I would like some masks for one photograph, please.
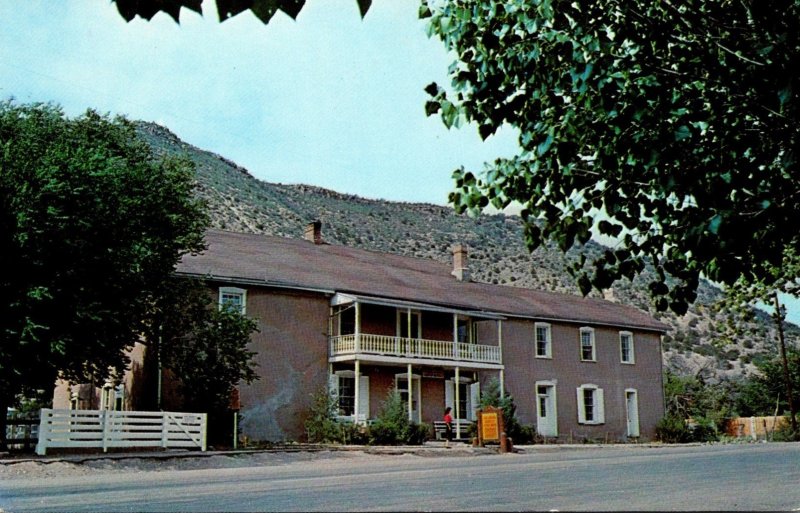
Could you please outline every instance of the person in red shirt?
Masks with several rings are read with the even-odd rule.
[[[452,440],[453,432],[452,424],[453,420],[451,413],[451,407],[447,406],[445,410],[443,419],[445,424],[445,447],[449,448],[450,441]]]

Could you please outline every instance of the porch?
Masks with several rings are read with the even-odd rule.
[[[353,334],[330,336],[329,354],[333,362],[345,359],[340,357],[373,356],[397,357],[402,359],[441,360],[452,362],[479,363],[502,365],[501,350],[500,346],[485,345],[453,341],[435,340],[359,333]]]

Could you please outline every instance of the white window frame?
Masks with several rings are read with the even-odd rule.
[[[576,389],[577,403],[578,423],[588,425],[599,425],[605,423],[604,412],[604,396],[603,389],[594,384],[583,384]],[[588,421],[586,417],[585,398],[585,391],[592,390],[593,419]]]
[[[634,364],[635,362],[634,337],[632,332],[628,331],[622,331],[619,333],[620,341],[620,362],[624,364]],[[627,361],[624,357],[623,345],[623,341],[625,337],[629,337],[629,358]]]
[[[596,347],[595,332],[594,328],[588,327],[581,327],[579,331],[579,340],[580,360],[586,362],[597,362],[597,352]],[[584,354],[583,347],[584,349],[583,340],[585,332],[589,334],[591,344],[592,352],[591,359],[584,358]]]
[[[358,385],[360,389],[358,392],[359,396],[358,412],[354,411],[354,415],[343,415],[339,409],[339,378],[349,378],[355,380],[355,371],[346,369],[336,371],[329,376],[329,390],[336,397],[337,413],[337,418],[340,420],[350,421],[356,417],[359,422],[368,418],[369,406],[369,376],[361,373],[358,380]],[[354,403],[354,410],[356,405]]]
[[[241,313],[245,316],[247,309],[247,293],[246,289],[235,287],[219,287],[219,291],[218,302],[219,308],[222,309],[225,303],[223,299],[225,295],[233,295],[241,297]]]
[[[547,359],[552,359],[552,328],[551,324],[542,322],[536,322],[534,326],[534,353],[536,358]],[[545,354],[539,354],[539,329],[544,329],[546,334]]]

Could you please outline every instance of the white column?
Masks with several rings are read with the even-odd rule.
[[[412,365],[409,363],[407,366],[407,380],[408,402],[408,417],[410,421],[413,421],[412,392],[413,394],[412,377]]]
[[[354,395],[354,423],[358,423],[358,414],[360,410],[360,361],[356,358],[355,362]]]
[[[461,438],[461,434],[459,418],[461,420],[460,405],[460,369],[458,366],[455,369],[455,408],[456,430],[456,438],[459,439]]]
[[[407,342],[405,354],[408,355],[411,353],[412,338],[412,312],[409,307],[407,310],[407,334],[408,340]],[[409,391],[411,388],[411,379],[409,376]]]
[[[459,356],[458,343],[458,315],[454,313],[453,316],[453,357],[457,360]]]
[[[359,354],[360,350],[361,328],[361,305],[359,302],[355,302],[355,336],[354,334],[355,342],[355,353]]]

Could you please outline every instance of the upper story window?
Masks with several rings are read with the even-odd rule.
[[[421,315],[419,311],[398,310],[397,321],[397,336],[403,338],[410,338],[417,339],[421,338],[421,334],[422,330],[421,325]]]
[[[582,424],[602,424],[605,422],[604,417],[604,404],[603,389],[593,384],[584,384],[577,388],[578,422]]]
[[[580,329],[580,339],[581,361],[596,361],[595,336],[594,329],[592,328],[585,327]]]
[[[535,332],[536,358],[552,358],[551,325],[546,323],[537,323],[535,325]]]
[[[339,320],[339,335],[345,335],[354,334],[356,325],[355,306],[351,305],[340,311]]]
[[[246,290],[244,289],[232,287],[220,287],[219,292],[219,303],[220,309],[225,308],[231,308],[243,314],[246,314]]]
[[[456,338],[459,343],[470,343],[474,344],[477,343],[477,326],[472,319],[463,319],[459,318],[456,322]]]
[[[622,363],[632,364],[635,362],[634,351],[634,345],[633,334],[630,332],[626,332],[622,331],[624,332],[620,332],[620,355]]]

